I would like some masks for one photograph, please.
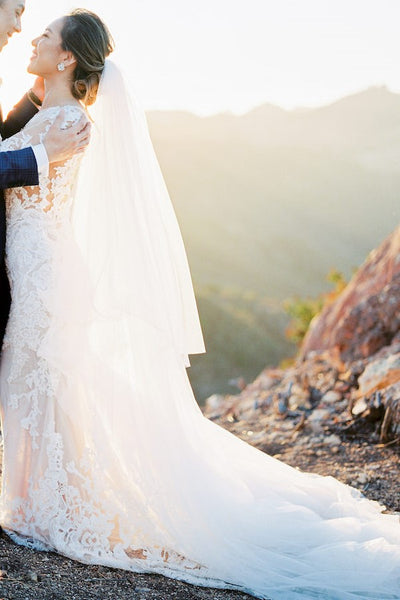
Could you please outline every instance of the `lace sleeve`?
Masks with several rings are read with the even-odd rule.
[[[39,185],[20,188],[15,188],[12,197],[7,193],[8,200],[16,200],[25,208],[38,208],[45,212],[60,209],[66,202],[71,201],[71,192],[77,173],[82,156],[78,154],[64,162],[54,163],[50,166],[48,177],[40,177]],[[68,105],[61,107],[52,107],[43,109],[30,120],[23,130],[1,143],[0,150],[16,150],[43,142],[45,136],[62,109],[65,116],[60,129],[66,129],[78,121],[85,112],[83,108],[75,105]]]
[[[40,111],[32,118],[22,130],[13,136],[1,142],[1,150],[14,150],[37,144],[42,143],[46,134],[58,116],[61,111],[64,111],[65,117],[61,129],[67,128],[78,121],[82,114],[86,114],[83,108],[75,105],[67,105],[47,108]]]

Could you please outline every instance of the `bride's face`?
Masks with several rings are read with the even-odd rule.
[[[35,38],[32,42],[34,49],[28,68],[28,72],[37,75],[47,78],[57,73],[57,66],[60,62],[64,62],[68,60],[68,53],[62,49],[62,42],[61,33],[64,23],[64,17],[56,20],[47,27],[41,36]]]

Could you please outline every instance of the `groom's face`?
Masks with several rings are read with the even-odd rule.
[[[25,0],[0,0],[0,52],[8,42],[8,39],[16,32],[21,32],[21,18],[25,8]]]

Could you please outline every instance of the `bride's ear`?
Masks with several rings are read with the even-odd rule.
[[[76,60],[75,56],[70,52],[68,52],[66,56],[63,60],[65,67],[68,67],[72,65],[75,65],[77,61]]]

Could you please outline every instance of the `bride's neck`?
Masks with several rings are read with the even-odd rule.
[[[58,78],[54,80],[50,79],[45,79],[45,94],[42,106],[42,108],[46,108],[63,105],[71,102],[78,104],[78,101],[73,96],[71,90],[71,85],[69,81]]]

